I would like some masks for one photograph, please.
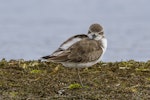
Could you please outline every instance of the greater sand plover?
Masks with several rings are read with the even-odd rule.
[[[82,34],[76,35],[70,38],[61,44],[59,48],[54,52],[50,55],[42,57],[42,58],[47,60],[50,61],[60,63],[64,65],[66,67],[71,67],[78,68],[89,67],[101,61],[101,59],[106,50],[107,46],[107,39],[106,39],[104,34],[103,27],[100,25],[96,23],[97,24],[93,24],[89,27],[88,34]],[[82,85],[82,82],[79,76],[79,78]],[[79,72],[78,71],[78,76],[79,74]]]

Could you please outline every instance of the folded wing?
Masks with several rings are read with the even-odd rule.
[[[74,44],[79,41],[80,41],[84,39],[88,39],[88,36],[84,34],[79,34],[81,35],[76,35],[70,38],[61,44],[59,48],[54,52],[50,55],[42,57],[44,59],[49,59],[55,57],[60,54],[64,52],[65,52],[66,48],[67,49]]]
[[[102,52],[103,52],[101,47],[98,41],[94,40],[86,39],[84,39],[75,43],[67,49],[56,56],[49,56],[49,58],[48,59],[55,62],[85,62],[96,61],[101,56]]]

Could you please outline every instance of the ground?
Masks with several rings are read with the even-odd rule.
[[[60,64],[56,64],[51,62],[37,61],[12,60],[7,61],[3,58],[0,62],[0,100],[57,100],[150,100],[150,61],[144,62],[140,62],[132,60],[128,61],[112,62],[101,62],[93,66],[88,68],[84,68],[80,69],[80,75],[83,82],[84,87],[81,86],[79,80],[76,68],[68,68],[64,67]]]

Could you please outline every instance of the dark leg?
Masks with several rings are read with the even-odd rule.
[[[77,71],[80,83],[83,88],[83,86],[82,80],[79,73],[79,68],[77,68]]]

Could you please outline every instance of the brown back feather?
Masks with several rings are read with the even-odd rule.
[[[56,62],[67,62],[65,61],[70,62],[85,62],[94,61],[96,60],[101,56],[102,52],[102,48],[100,46],[99,41],[87,39],[83,40],[82,40],[74,44],[69,48],[61,54],[55,57],[53,57],[49,60],[52,60]]]

